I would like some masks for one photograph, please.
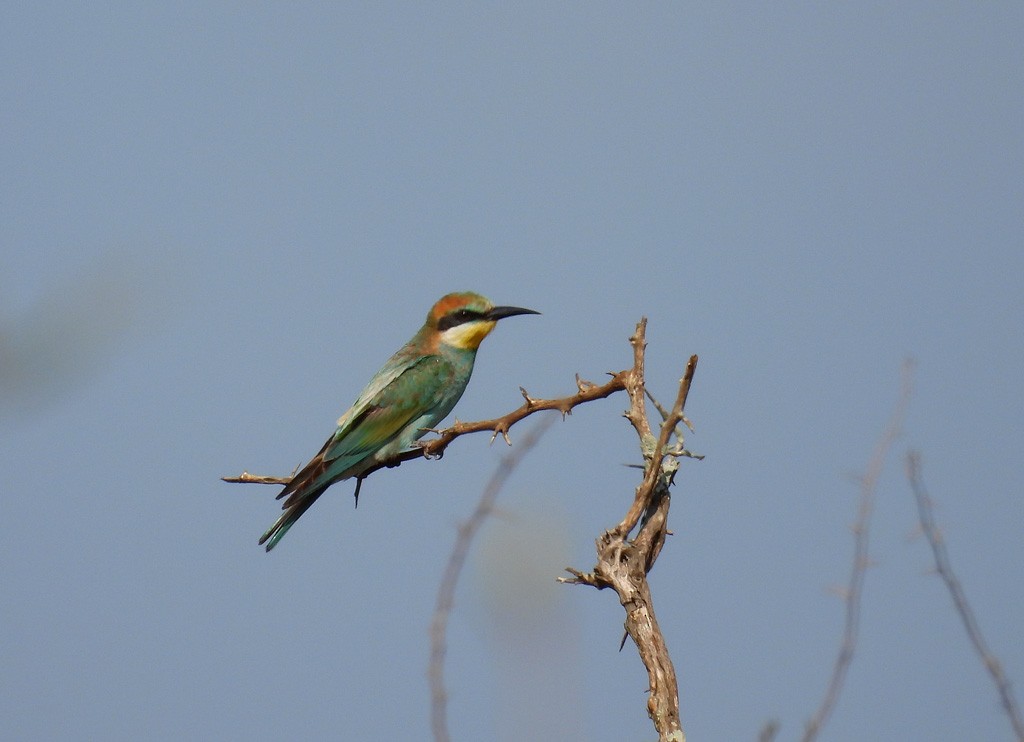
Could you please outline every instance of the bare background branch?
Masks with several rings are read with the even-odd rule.
[[[437,595],[436,604],[430,628],[430,642],[431,648],[428,674],[431,693],[431,726],[434,739],[438,742],[448,742],[450,738],[447,720],[447,694],[444,681],[444,664],[447,648],[447,624],[453,606],[457,583],[474,537],[493,510],[495,500],[508,479],[525,455],[531,450],[554,421],[553,416],[548,416],[537,423],[501,461],[485,488],[475,509],[467,521],[459,526],[456,540],[444,571]]]
[[[822,728],[831,715],[839,698],[857,643],[863,586],[869,562],[869,535],[876,488],[889,451],[893,443],[901,434],[903,422],[911,394],[913,362],[908,360],[903,363],[901,390],[897,403],[870,460],[866,471],[860,481],[860,501],[857,519],[852,529],[854,534],[854,555],[848,586],[844,595],[845,609],[845,625],[840,647],[825,694],[817,710],[807,724],[802,739],[806,742],[816,739]]]
[[[988,647],[962,586],[953,572],[944,540],[934,518],[932,503],[921,478],[921,457],[918,451],[909,451],[906,458],[906,475],[916,502],[921,528],[932,550],[936,570],[947,588],[973,647],[995,684],[1001,703],[1019,742],[1024,742],[1024,722],[1013,694],[1011,685],[998,659]]]

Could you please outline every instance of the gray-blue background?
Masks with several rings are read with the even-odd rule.
[[[1009,727],[931,567],[899,461],[907,446],[919,447],[952,557],[991,644],[1017,683],[1024,682],[1021,435],[1024,302],[1024,5],[1017,3],[418,4],[35,3],[0,9],[0,469],[3,533],[0,543],[0,723],[9,739],[427,739],[427,630],[438,580],[453,538],[504,448],[479,436],[458,440],[441,462],[419,462],[372,476],[354,513],[348,484],[337,485],[269,556],[255,542],[277,515],[272,489],[218,482],[244,469],[283,475],[317,451],[341,412],[442,293],[470,289],[545,313],[506,320],[485,344],[458,418],[490,417],[520,404],[519,384],[542,397],[572,392],[574,372],[596,381],[631,362],[627,339],[640,315],[648,315],[650,388],[669,402],[688,354],[702,356],[688,411],[698,430],[687,442],[708,460],[684,463],[671,516],[675,533],[652,574],[657,610],[679,672],[684,725],[692,740],[751,740],[768,717],[782,720],[782,738],[796,738],[822,695],[842,628],[842,602],[828,590],[848,577],[857,484],[897,396],[902,358],[919,361],[907,428],[880,480],[860,646],[826,740],[1009,739]],[[617,653],[623,612],[612,594],[554,584],[563,566],[592,566],[594,537],[621,517],[636,481],[637,446],[620,397],[586,406],[554,427],[513,477],[471,557],[452,620],[448,673],[453,737],[460,740],[639,740],[655,736],[644,711],[646,676],[631,646]]]

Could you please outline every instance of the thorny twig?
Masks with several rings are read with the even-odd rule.
[[[513,425],[532,414],[545,410],[558,410],[564,416],[569,415],[576,406],[608,396],[624,389],[628,370],[610,374],[611,379],[603,385],[597,385],[576,377],[577,393],[557,399],[533,398],[520,386],[525,402],[518,408],[500,417],[473,422],[456,422],[450,427],[435,431],[438,436],[417,442],[415,447],[364,470],[357,478],[356,493],[357,499],[361,482],[371,474],[381,469],[399,466],[403,462],[419,458],[441,458],[448,445],[462,435],[490,430],[492,442],[499,434],[510,445],[508,433]],[[292,478],[257,475],[244,471],[241,475],[221,478],[224,482],[286,485]]]

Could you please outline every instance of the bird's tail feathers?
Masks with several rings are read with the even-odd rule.
[[[262,536],[259,540],[260,545],[266,544],[266,552],[271,551],[292,526],[314,503],[326,489],[326,487],[319,487],[305,492],[299,491],[293,492],[284,505],[285,512]]]

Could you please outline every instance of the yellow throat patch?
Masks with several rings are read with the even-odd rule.
[[[482,341],[494,328],[496,321],[486,321],[480,320],[457,325],[444,331],[441,336],[441,342],[448,345],[462,349],[471,350],[476,350]]]

